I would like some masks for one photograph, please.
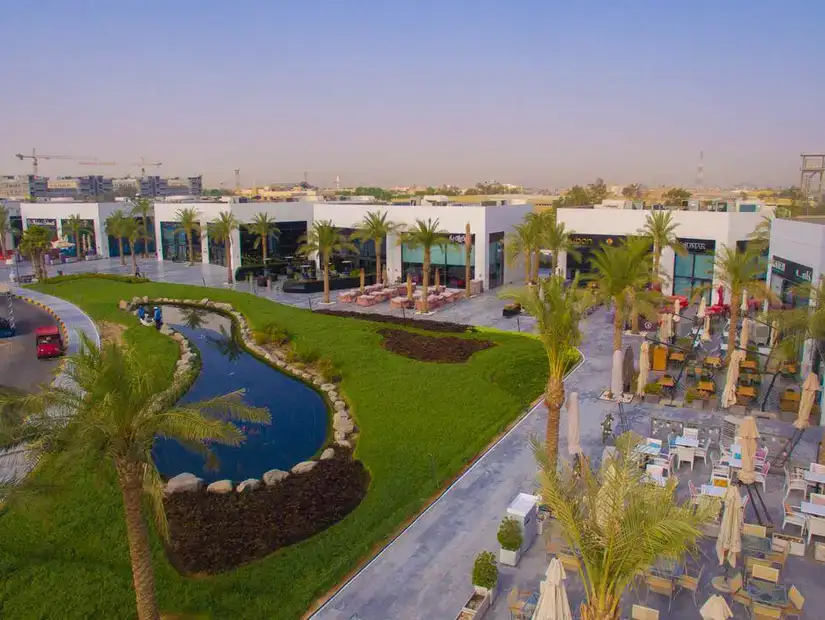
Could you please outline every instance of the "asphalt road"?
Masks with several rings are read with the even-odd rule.
[[[39,385],[49,383],[53,377],[58,365],[58,360],[38,360],[36,356],[35,337],[35,328],[57,324],[51,315],[36,307],[15,298],[13,309],[18,335],[10,339],[0,339],[0,386],[12,387],[33,392]],[[0,300],[0,316],[8,318],[8,311],[5,295]]]

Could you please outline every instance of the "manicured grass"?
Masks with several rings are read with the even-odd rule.
[[[230,302],[247,317],[253,329],[273,321],[286,329],[298,350],[330,357],[342,373],[342,391],[351,404],[355,420],[361,431],[356,454],[369,470],[373,482],[363,503],[340,523],[310,539],[225,575],[189,579],[178,574],[168,563],[158,539],[154,538],[158,596],[166,613],[205,613],[214,618],[296,618],[414,513],[437,491],[428,455],[434,456],[439,482],[452,477],[514,419],[542,392],[547,364],[540,343],[534,338],[488,331],[460,336],[490,340],[498,344],[461,364],[423,363],[390,353],[380,346],[379,323],[315,314],[233,291],[157,283],[132,284],[101,279],[87,279],[40,286],[39,290],[73,301],[96,320],[119,322],[129,326],[124,335],[153,364],[163,364],[172,373],[177,348],[170,340],[117,309],[118,300],[141,296],[201,299]],[[0,618],[134,618],[134,601],[120,497],[111,471],[92,473],[89,464],[52,461],[43,464],[34,478],[37,482],[65,484],[49,497],[10,507],[0,517]]]

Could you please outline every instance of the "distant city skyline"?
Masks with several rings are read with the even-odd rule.
[[[324,187],[367,185],[470,185],[490,177],[527,187],[554,188],[589,183],[600,177],[610,184],[695,185],[700,151],[704,151],[704,186],[797,184],[800,152],[825,152],[825,84],[817,78],[825,3],[727,2],[664,3],[644,0],[631,4],[603,1],[586,4],[527,1],[505,12],[497,2],[447,3],[424,0],[363,7],[347,0],[300,3],[118,3],[95,8],[44,0],[34,4],[19,3],[6,15],[4,45],[16,55],[5,68],[5,94],[0,100],[0,174],[29,174],[30,162],[15,159],[16,152],[54,153],[133,163],[143,157],[164,163],[150,173],[176,177],[202,174],[207,187],[234,187],[234,169],[239,167],[243,186],[304,179]],[[137,175],[139,168],[118,166],[96,169],[58,160],[41,162],[40,174],[50,176],[76,174]]]

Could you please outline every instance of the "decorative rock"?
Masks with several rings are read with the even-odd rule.
[[[291,470],[291,473],[296,474],[301,474],[306,473],[310,471],[317,465],[317,461],[305,461],[295,465]]]
[[[172,330],[165,324],[161,326],[160,331],[163,334],[168,335],[172,335]]]
[[[333,421],[333,429],[337,432],[348,434],[354,431],[354,424],[350,418],[344,419],[340,418]]]
[[[320,460],[329,460],[335,457],[335,452],[333,448],[328,448],[323,451],[323,452],[320,457]]]
[[[337,411],[341,411],[345,409],[346,409],[346,404],[344,401],[340,400],[336,400],[335,402],[334,400],[334,409]]]
[[[263,474],[263,482],[268,486],[272,486],[283,480],[289,476],[289,472],[276,469],[272,469]]]
[[[172,338],[177,341],[182,343],[186,343],[186,347],[188,348],[188,343],[185,339],[183,335],[177,332],[176,332],[172,334]]]
[[[334,434],[334,438],[336,442],[337,443],[346,440],[346,434],[340,431],[335,431]]]
[[[339,440],[335,442],[337,446],[347,449],[351,449],[351,446],[352,447],[350,442],[346,440]]]
[[[276,365],[281,368],[285,368],[287,366],[286,362],[281,359],[276,359],[275,362]]]
[[[234,486],[232,481],[227,479],[214,482],[208,485],[206,489],[208,493],[224,494],[232,492],[234,490]]]
[[[323,380],[321,377],[317,377],[317,376],[313,378],[312,381],[314,385],[319,386],[323,384]]]
[[[143,303],[148,304],[149,302],[149,298],[148,296],[144,296],[142,299]]]
[[[249,492],[259,488],[261,484],[260,480],[254,478],[250,478],[243,481],[237,486],[237,492],[241,493],[245,492]]]
[[[334,401],[340,400],[338,393],[335,391],[331,391],[326,394],[331,402],[336,402]]]
[[[203,298],[200,302],[201,305],[208,305],[209,303],[209,299],[207,298]]]
[[[120,300],[118,304],[118,308],[121,310],[127,310],[129,305],[125,300]]]
[[[168,494],[180,492],[195,492],[200,490],[203,484],[203,480],[191,473],[185,472],[170,479],[167,483],[164,491]]]
[[[194,354],[188,351],[181,356],[181,360],[187,363],[188,365],[194,358]]]
[[[350,418],[349,413],[345,410],[341,410],[343,411],[339,411],[334,414],[333,418],[334,422],[335,420],[348,421]]]
[[[321,390],[325,392],[329,392],[335,389],[335,385],[331,383],[325,383],[321,385]]]

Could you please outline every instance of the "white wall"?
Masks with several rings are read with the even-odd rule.
[[[109,249],[108,238],[105,234],[105,219],[118,208],[128,212],[130,207],[127,203],[119,202],[104,203],[88,202],[51,203],[47,202],[30,203],[25,202],[20,204],[20,209],[23,220],[23,230],[28,229],[28,219],[52,219],[56,220],[58,236],[65,237],[61,222],[73,215],[78,215],[82,218],[92,220],[98,252],[103,258],[109,258]]]

